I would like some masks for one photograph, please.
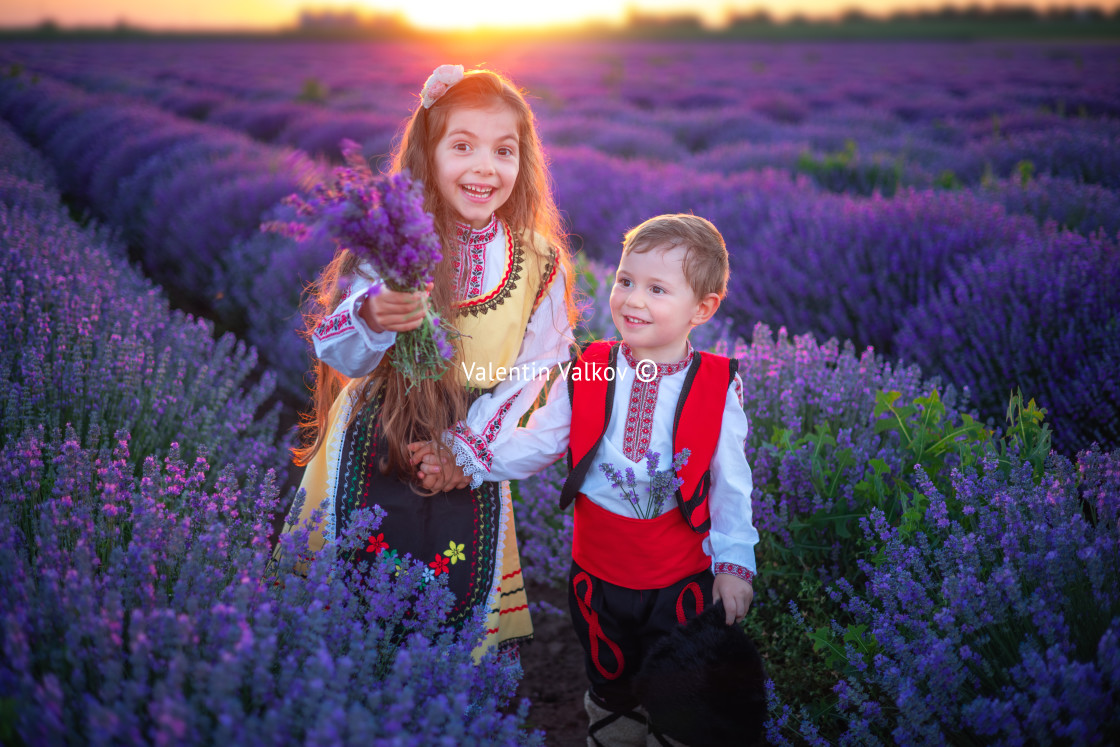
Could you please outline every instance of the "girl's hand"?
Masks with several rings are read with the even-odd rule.
[[[725,621],[727,625],[742,621],[746,615],[753,600],[753,587],[751,583],[732,574],[721,573],[716,575],[713,587],[713,601],[723,600],[726,614]]]
[[[411,454],[410,461],[413,466],[419,465],[417,476],[423,489],[429,491],[444,492],[467,487],[471,480],[463,473],[462,468],[449,458],[445,450],[438,450],[432,441],[409,443],[407,447]]]
[[[428,298],[433,285],[429,283],[423,291],[405,292],[394,291],[384,287],[367,295],[366,300],[359,306],[358,314],[374,333],[380,333],[385,331],[402,332],[416,329],[422,323],[426,310]]]

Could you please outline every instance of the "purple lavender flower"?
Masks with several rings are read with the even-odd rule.
[[[648,519],[658,516],[666,502],[671,502],[677,490],[684,481],[676,477],[675,471],[686,463],[689,453],[688,449],[684,449],[673,458],[673,469],[661,471],[657,469],[661,455],[654,451],[647,451],[645,456],[646,479],[639,481],[634,469],[628,465],[621,474],[613,464],[606,462],[598,464],[599,468],[624,500],[631,504],[639,518]],[[646,499],[639,498],[640,492],[646,492]]]
[[[285,201],[298,212],[294,220],[265,222],[261,228],[301,241],[329,240],[339,247],[347,249],[368,263],[387,286],[396,291],[422,291],[433,279],[433,272],[443,256],[431,213],[425,212],[423,185],[410,177],[407,171],[386,176],[373,176],[356,143],[344,139],[341,149],[347,165],[333,170],[330,181],[316,186],[307,198],[292,194]],[[418,329],[399,334],[391,354],[393,364],[410,382],[442,376],[455,352],[453,328],[429,309],[424,322]]]

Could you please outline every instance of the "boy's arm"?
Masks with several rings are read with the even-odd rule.
[[[712,483],[709,498],[711,517],[711,528],[704,546],[712,559],[712,570],[717,576],[718,588],[733,592],[743,608],[735,617],[741,618],[753,597],[752,585],[756,569],[754,547],[760,537],[752,522],[751,494],[753,489],[752,473],[744,455],[744,446],[748,431],[748,421],[741,404],[742,380],[737,376],[728,390],[718,446],[711,465]],[[729,615],[733,614],[731,599],[724,599]],[[730,583],[730,579],[720,579],[721,574],[732,577],[739,583]]]

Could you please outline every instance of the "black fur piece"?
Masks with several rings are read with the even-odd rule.
[[[691,747],[719,747],[752,745],[760,738],[767,715],[764,666],[758,650],[739,625],[726,626],[723,602],[717,602],[701,615],[659,641],[652,647],[635,679],[635,691],[641,703],[649,713],[651,728]]]

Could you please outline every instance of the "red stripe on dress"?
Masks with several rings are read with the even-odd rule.
[[[458,308],[467,308],[484,303],[496,296],[504,289],[512,273],[514,262],[512,242],[512,236],[506,227],[507,247],[507,263],[504,275],[501,281],[492,292],[484,296],[459,303]]]

